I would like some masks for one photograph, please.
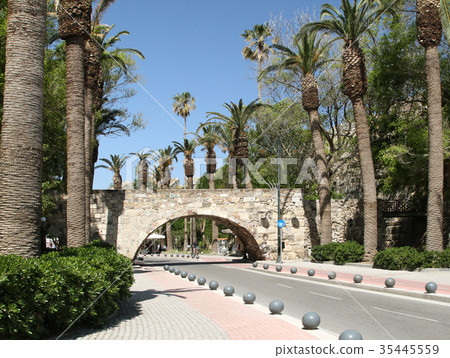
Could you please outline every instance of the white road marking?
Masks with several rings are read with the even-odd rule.
[[[425,320],[434,322],[439,323],[439,321],[432,319],[427,318],[413,315],[408,314],[394,311],[381,308],[377,307],[372,307],[372,308],[387,312],[392,313],[409,317]]]
[[[278,284],[276,285],[288,288],[293,289],[293,287],[286,285],[282,284]]]
[[[338,300],[342,300],[343,299],[331,296],[318,293],[312,292],[308,292],[311,294],[318,295],[324,297],[326,297],[332,299]]]

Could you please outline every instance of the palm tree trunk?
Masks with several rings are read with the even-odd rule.
[[[172,251],[173,249],[172,240],[172,236],[171,223],[170,221],[166,223],[166,233],[167,249],[168,251]]]
[[[248,189],[253,189],[252,182],[251,184],[251,179],[247,164],[246,162],[244,165],[244,174],[245,188]],[[248,161],[248,158],[247,159]]]
[[[114,190],[122,190],[122,178],[120,174],[119,173],[115,173],[113,177],[113,186]]]
[[[354,110],[357,140],[363,187],[364,219],[364,236],[365,260],[371,260],[377,251],[377,203],[376,186],[372,153],[370,142],[370,132],[364,103],[362,98],[357,98],[352,101]]]
[[[426,246],[427,250],[443,251],[443,198],[444,176],[443,137],[443,128],[441,94],[440,65],[439,60],[438,46],[427,46],[425,50],[428,97],[429,135],[429,155],[428,178],[428,197],[427,220],[427,235]]]
[[[39,256],[41,245],[40,232],[42,164],[43,160],[42,145],[43,86],[44,72],[44,51],[46,32],[46,1],[9,0],[8,8],[5,77],[5,83],[2,121],[1,127],[0,176],[0,254],[15,254],[23,256]]]
[[[323,245],[332,242],[332,231],[331,208],[331,196],[329,183],[327,163],[325,149],[321,132],[319,114],[317,110],[318,109],[309,111],[309,115],[311,124],[311,130],[315,152],[315,161],[318,167],[319,177],[318,188],[319,186],[319,206],[321,222],[321,235],[320,244]]]
[[[218,248],[218,239],[219,235],[217,222],[214,220],[212,220],[212,234],[211,247],[213,252],[217,252]]]
[[[187,226],[188,219],[186,218],[184,218],[184,244],[183,242],[184,251],[188,250],[187,249],[187,245],[189,244],[188,239],[189,238],[188,231],[188,224]]]
[[[209,176],[209,189],[211,190],[215,190],[215,177],[214,173],[210,173]]]
[[[234,189],[238,189],[237,181],[236,168],[236,158],[230,157],[229,158],[229,179],[231,182],[233,190]]]
[[[92,165],[92,145],[93,141],[92,134],[93,108],[93,92],[91,86],[87,85],[85,89],[85,155],[85,179],[86,201],[86,238],[88,243],[90,240],[90,204],[92,175],[91,171]]]
[[[193,177],[187,177],[188,190],[189,189],[193,189]]]
[[[85,159],[84,90],[84,54],[85,48],[83,39],[78,37],[73,36],[66,39],[66,86],[67,90],[66,101],[67,131],[67,242],[68,246],[75,247],[84,245],[86,241],[86,201],[85,178]]]

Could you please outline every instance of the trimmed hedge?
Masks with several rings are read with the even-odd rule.
[[[442,252],[418,250],[408,246],[403,247],[395,247],[386,249],[377,253],[374,258],[374,267],[383,269],[396,270],[414,270],[424,268],[450,268],[450,248],[448,248]]]
[[[342,243],[338,243],[334,242],[327,244],[313,247],[311,254],[315,260],[320,261],[334,261],[335,264],[344,264],[348,262],[362,262],[364,255],[364,249],[363,245],[361,245],[354,241],[349,241]]]
[[[66,248],[62,251],[50,253],[37,258],[24,258],[13,255],[5,256],[0,256],[0,337],[4,339],[37,339],[61,333],[82,314],[76,324],[98,327],[102,325],[109,314],[118,308],[118,302],[129,295],[129,289],[133,281],[132,267],[129,259],[117,253],[113,247],[106,247],[101,243],[95,242],[80,248]]]

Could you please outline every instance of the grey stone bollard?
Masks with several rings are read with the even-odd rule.
[[[172,273],[174,272],[174,267],[169,267],[169,272]]]
[[[192,254],[191,257],[193,260],[195,257],[195,255]]]
[[[184,258],[185,256],[185,254],[182,254],[181,257]]]
[[[273,300],[269,303],[269,309],[272,314],[281,314],[284,308],[284,305],[282,301],[277,299]]]
[[[363,279],[362,275],[358,274],[354,275],[353,279],[354,283],[361,283]]]
[[[175,255],[171,254],[170,253],[170,257],[173,257]]]
[[[307,273],[308,273],[308,276],[314,276],[315,274],[315,270],[313,269],[309,269]]]
[[[255,268],[258,266],[258,262],[253,262],[252,266]]]
[[[180,275],[182,278],[186,278],[188,274],[187,273],[186,271],[182,271]]]
[[[246,292],[243,296],[243,300],[245,304],[253,304],[255,302],[256,298],[255,294],[252,292]]]
[[[429,282],[425,285],[425,289],[427,293],[436,293],[437,288],[437,284],[435,282],[431,281]]]
[[[292,274],[296,274],[297,272],[297,268],[295,267],[291,267],[290,271]]]
[[[158,257],[160,257],[160,254],[157,254]]]
[[[180,275],[181,271],[180,269],[176,268],[174,270],[174,274],[176,275]]]
[[[302,320],[303,327],[306,329],[317,329],[320,324],[320,316],[315,312],[308,312],[303,315]]]
[[[363,338],[361,334],[357,331],[352,329],[350,329],[343,331],[339,336],[339,340],[363,340]]]
[[[395,286],[395,282],[396,283],[394,278],[388,278],[385,280],[385,284],[386,288],[393,288]]]
[[[269,266],[266,262],[263,266],[264,269],[268,269],[269,267]]]
[[[203,277],[199,277],[197,280],[198,284],[200,285],[204,285],[206,283],[206,279]]]
[[[331,279],[335,279],[336,277],[336,273],[334,271],[330,271],[328,274],[328,278]]]
[[[164,257],[167,257],[167,254],[164,254]]]
[[[235,291],[234,287],[229,285],[224,287],[223,291],[226,297],[227,296],[233,296],[233,295]]]
[[[209,286],[210,290],[215,290],[219,287],[219,283],[217,281],[213,280],[209,282]]]
[[[282,270],[282,266],[281,265],[277,265],[276,267],[276,271],[279,272],[283,271]]]
[[[176,254],[176,257],[179,257],[179,254]]]
[[[153,255],[153,253],[149,255],[152,257]]]
[[[165,271],[168,271],[169,269],[169,265],[165,265],[164,268]]]
[[[198,256],[197,254],[196,259],[199,259],[199,255]]]
[[[190,281],[194,281],[196,279],[196,275],[192,273],[188,275],[188,280]]]

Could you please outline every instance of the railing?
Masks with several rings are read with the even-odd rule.
[[[412,204],[411,200],[383,200],[382,205],[382,211],[384,216],[424,216],[426,211],[427,210],[422,210]]]

